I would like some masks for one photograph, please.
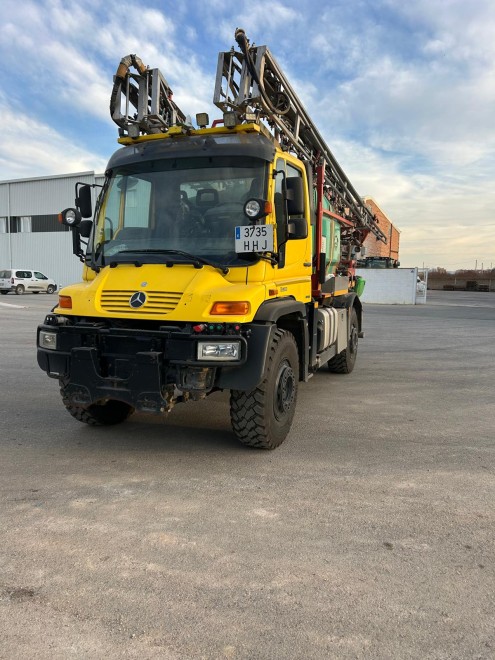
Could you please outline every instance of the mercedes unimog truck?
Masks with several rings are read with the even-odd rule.
[[[111,116],[119,128],[120,149],[109,160],[102,189],[77,183],[75,206],[60,213],[60,221],[72,229],[73,250],[83,263],[82,282],[61,289],[58,304],[37,329],[38,365],[60,384],[63,405],[74,418],[87,424],[101,425],[121,423],[135,411],[166,415],[176,403],[203,399],[215,391],[230,390],[230,417],[235,435],[245,445],[269,450],[281,445],[288,433],[295,414],[298,386],[325,364],[330,372],[346,374],[354,370],[359,338],[363,336],[363,313],[359,296],[365,282],[355,276],[355,263],[364,239],[371,231],[378,240],[387,241],[370,209],[366,206],[339,165],[267,47],[251,45],[240,28],[234,36],[238,47],[219,54],[213,103],[221,110],[221,117],[211,123],[206,113],[197,114],[195,128],[172,99],[172,90],[158,69],[149,69],[135,54],[123,58],[115,75],[110,104]]]

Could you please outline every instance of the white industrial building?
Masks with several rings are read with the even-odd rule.
[[[103,185],[104,176],[92,172],[82,172],[73,174],[21,179],[0,182],[0,269],[21,268],[40,271],[57,282],[60,287],[81,280],[82,264],[72,253],[72,240],[69,228],[59,223],[57,217],[59,212],[68,207],[74,207],[76,182]]]

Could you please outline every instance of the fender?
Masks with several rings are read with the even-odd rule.
[[[351,309],[353,306],[356,310],[358,319],[359,331],[359,336],[364,337],[362,325],[363,318],[362,311],[362,304],[359,298],[356,293],[352,292],[350,293],[339,297],[334,300],[333,305],[334,308],[344,308]]]
[[[300,368],[299,379],[306,382],[309,378],[309,365],[310,355],[309,344],[308,309],[306,305],[291,298],[267,300],[259,308],[254,318],[255,321],[261,321],[276,324],[279,328],[290,331],[294,336],[298,347]]]
[[[290,298],[263,302],[255,315],[251,328],[251,334],[248,340],[248,358],[243,366],[233,368],[223,367],[217,376],[215,384],[218,388],[250,391],[259,385],[262,380],[272,335],[276,328],[286,329],[293,334],[297,342],[300,361],[300,380],[308,380],[309,344],[308,325],[306,320],[307,312],[305,305]]]
[[[250,327],[250,335],[247,341],[248,349],[248,356],[246,361],[243,365],[231,368],[227,367],[223,367],[218,373],[214,385],[222,389],[233,389],[243,391],[250,391],[259,385],[263,377],[268,353],[268,348],[270,344],[272,335],[277,326],[274,324],[252,324]]]
[[[275,299],[263,302],[260,306],[253,320],[255,322],[267,322],[276,323],[281,317],[290,316],[305,318],[307,317],[307,311],[305,305],[301,302],[296,301],[292,298],[286,298],[284,299]]]

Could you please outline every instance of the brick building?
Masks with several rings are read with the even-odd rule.
[[[371,197],[365,197],[364,202],[369,207],[376,216],[379,222],[379,227],[387,237],[387,243],[385,244],[381,241],[376,240],[375,236],[370,233],[364,243],[366,250],[366,257],[387,257],[397,262],[399,261],[399,252],[400,232],[392,223],[382,210]]]

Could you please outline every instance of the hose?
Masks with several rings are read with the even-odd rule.
[[[131,66],[133,66],[142,76],[146,71],[148,67],[147,67],[138,56],[133,53],[122,58],[120,62],[114,78],[114,82],[111,94],[110,103],[110,113],[113,118],[114,110],[117,104],[121,85],[125,78]]]
[[[235,32],[235,40],[245,58],[246,64],[249,72],[257,84],[261,94],[262,98],[270,112],[274,114],[281,115],[286,114],[290,108],[290,103],[287,103],[287,96],[282,92],[278,92],[279,96],[285,103],[286,107],[283,109],[276,107],[266,92],[264,85],[260,79],[256,70],[249,48],[249,42],[242,28],[237,28]]]

